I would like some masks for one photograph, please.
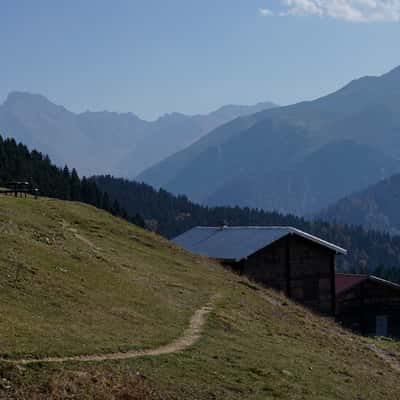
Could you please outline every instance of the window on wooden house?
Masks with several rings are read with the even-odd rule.
[[[387,336],[388,334],[388,319],[386,315],[377,315],[376,318],[376,327],[375,334],[378,336]]]

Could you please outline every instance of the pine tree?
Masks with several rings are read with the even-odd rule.
[[[110,211],[111,209],[111,205],[108,193],[107,192],[103,192],[101,208],[107,211]]]
[[[71,174],[70,183],[70,194],[71,200],[78,201],[80,201],[82,197],[81,194],[81,185],[79,177],[77,172],[75,168],[74,167]]]
[[[62,174],[63,190],[64,188],[63,194],[63,198],[67,200],[70,200],[71,198],[71,177],[68,166],[66,164],[65,166]]]
[[[121,209],[118,201],[115,199],[113,203],[111,213],[112,211],[113,215],[119,216],[121,213]]]

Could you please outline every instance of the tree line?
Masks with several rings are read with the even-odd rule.
[[[146,184],[108,176],[98,176],[94,178],[101,189],[108,192],[113,199],[117,199],[129,214],[139,213],[146,222],[154,222],[158,233],[168,238],[172,238],[197,225],[213,226],[223,224],[235,226],[264,225],[273,225],[292,226],[322,238],[343,247],[348,250],[348,255],[337,257],[337,267],[339,271],[357,273],[373,273],[383,278],[400,282],[400,236],[392,236],[387,233],[372,230],[367,231],[362,226],[330,223],[320,220],[311,221],[292,215],[288,215],[257,209],[233,207],[208,207],[193,203],[184,195],[175,196],[162,189],[157,190]]]
[[[80,178],[75,169],[70,170],[67,166],[60,168],[53,164],[48,156],[41,153],[35,150],[30,151],[25,145],[18,143],[13,139],[3,139],[0,135],[0,186],[15,181],[27,181],[32,185],[39,188],[40,195],[66,200],[79,201],[92,205],[137,224],[143,226],[144,222],[138,215],[134,214],[129,215],[125,209],[121,206],[118,200],[115,196],[111,198],[107,192],[100,190],[94,178]]]
[[[30,151],[26,146],[11,139],[3,139],[0,135],[0,185],[19,180],[28,181],[39,188],[41,195],[66,200],[79,201],[95,206],[143,227],[146,225],[167,238],[172,238],[197,225],[208,225],[213,226],[223,224],[235,226],[261,225],[274,225],[293,226],[348,249],[348,256],[338,257],[338,269],[347,272],[372,273],[383,278],[400,283],[400,236],[392,236],[386,233],[365,229],[359,226],[329,223],[319,220],[311,221],[292,215],[288,215],[257,209],[233,207],[209,207],[193,203],[184,195],[176,196],[162,189],[157,190],[146,184],[110,176],[80,177],[75,169],[70,170],[67,166],[60,168],[51,163],[50,158],[35,150]]]

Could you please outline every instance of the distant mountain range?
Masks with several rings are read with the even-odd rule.
[[[400,171],[400,66],[387,74],[377,77],[365,77],[352,82],[336,92],[316,100],[268,110],[239,118],[219,127],[190,146],[140,174],[138,179],[158,187],[162,187],[174,193],[184,193],[194,200],[209,205],[235,205],[256,207],[305,215],[314,213],[348,194],[362,189]]]
[[[0,134],[14,138],[25,143],[31,148],[36,148],[50,155],[53,161],[60,165],[67,163],[75,166],[84,174],[112,173],[116,175],[134,177],[143,170],[191,144],[220,125],[238,117],[255,113],[275,106],[272,102],[260,103],[253,106],[227,105],[207,115],[190,116],[177,113],[167,114],[154,121],[144,121],[132,113],[96,112],[87,112],[76,114],[61,106],[55,105],[42,95],[17,92],[12,92],[0,107]]]
[[[318,214],[318,217],[326,220],[357,225],[361,225],[368,229],[384,231],[394,234],[400,234],[400,213],[399,209],[400,201],[400,174],[396,174],[371,186],[364,190],[346,197],[328,207]]]

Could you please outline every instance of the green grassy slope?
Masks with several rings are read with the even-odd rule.
[[[180,333],[195,309],[205,303],[217,287],[206,273],[215,268],[188,256],[177,256],[177,251],[166,241],[97,209],[83,204],[46,199],[24,199],[0,198],[0,235],[1,241],[0,256],[1,280],[0,327],[2,339],[0,352],[14,357],[20,354],[46,355],[88,353],[117,349],[150,347],[170,341]],[[205,264],[200,268],[193,268],[193,264]]]
[[[0,197],[0,294],[0,354],[9,358],[101,353],[120,350],[153,348],[171,341],[182,334],[195,310],[207,303],[214,294],[219,294],[215,309],[210,315],[199,343],[181,353],[98,363],[33,364],[21,367],[0,362],[0,398],[7,396],[11,398],[186,399],[398,399],[398,372],[368,348],[368,340],[347,333],[328,320],[318,317],[269,290],[258,287],[212,263],[178,249],[164,239],[135,227],[106,213],[82,204],[45,199],[17,199]]]

